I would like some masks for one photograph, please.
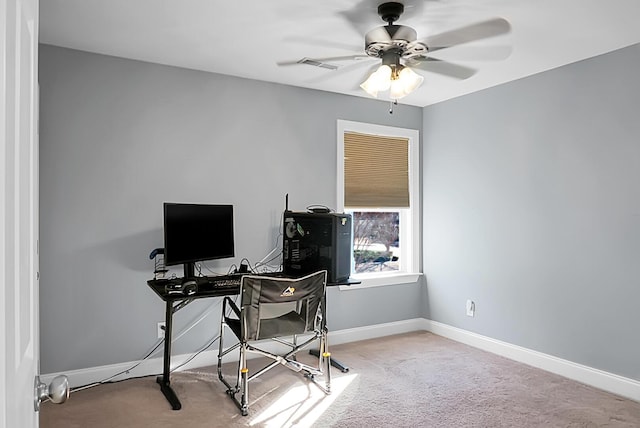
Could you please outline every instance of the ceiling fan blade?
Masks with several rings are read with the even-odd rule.
[[[421,41],[426,44],[431,52],[470,42],[500,35],[509,33],[511,27],[508,21],[502,18],[494,18],[489,20],[480,22],[425,38]]]
[[[313,37],[297,36],[288,36],[283,39],[283,41],[310,45],[314,46],[318,46],[324,48],[332,48],[341,49],[347,51],[364,51],[364,45],[355,45],[323,39]]]
[[[369,0],[362,0],[350,9],[338,12],[339,15],[346,20],[358,35],[361,35],[365,33],[375,26],[380,25],[381,21],[378,20],[377,13],[377,4],[375,4]]]
[[[355,69],[369,64],[372,62],[364,60],[362,61],[357,61],[353,63],[341,66],[338,68],[330,72],[324,73],[320,76],[306,81],[308,83],[319,83],[337,77]],[[373,58],[368,57],[369,60],[373,60]],[[377,67],[378,60],[375,66]]]
[[[507,59],[512,54],[512,47],[507,45],[486,46],[472,45],[462,45],[449,48],[446,52],[442,51],[435,54],[439,59],[446,60],[469,61],[499,61]]]
[[[275,63],[279,66],[302,65],[312,65],[326,68],[335,69],[340,67],[329,64],[330,62],[353,61],[360,61],[372,58],[364,54],[350,54],[352,55],[337,56],[329,57],[315,58],[305,57],[297,60],[283,61]]]
[[[339,12],[339,15],[345,19],[359,35],[364,34],[373,28],[385,24],[378,14],[378,6],[385,1],[382,0],[360,0],[350,9]],[[425,2],[434,0],[404,0],[398,2],[403,4],[404,10],[398,22],[403,22],[414,17],[421,17],[423,14]]]
[[[422,60],[415,60],[407,61],[406,65],[414,69],[418,69],[443,75],[462,80],[472,77],[478,70],[472,68],[446,61],[429,57]]]

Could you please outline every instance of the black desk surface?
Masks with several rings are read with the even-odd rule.
[[[158,279],[147,280],[148,285],[163,301],[176,301],[188,299],[193,299],[217,297],[232,295],[236,295],[240,293],[239,285],[236,287],[214,287],[209,284],[209,280],[234,279],[238,280],[241,274],[235,274],[233,275],[226,275],[206,277],[197,277],[193,278],[197,284],[197,291],[192,294],[184,294],[180,292],[168,293],[167,286],[179,286],[182,282],[184,278]],[[328,283],[327,286],[360,284],[360,281],[348,279],[337,283]],[[291,277],[279,272],[270,272],[268,273],[260,273],[256,274],[248,273],[247,275],[269,276],[282,277]]]
[[[239,285],[236,287],[205,287],[209,277],[196,277],[194,279],[198,285],[198,290],[193,294],[188,295],[180,292],[176,293],[171,293],[167,292],[167,286],[176,286],[181,284],[184,278],[160,279],[155,279],[147,281],[147,283],[152,290],[164,301],[175,301],[187,299],[192,299],[216,297],[239,294],[240,290]]]

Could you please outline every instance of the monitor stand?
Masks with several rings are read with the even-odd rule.
[[[184,263],[183,266],[184,271],[183,280],[187,280],[192,279],[195,277],[195,263],[191,262],[187,263]]]
[[[195,277],[195,263],[184,263],[184,276],[181,282],[180,286],[182,294],[187,295],[191,295],[197,292],[197,283]]]

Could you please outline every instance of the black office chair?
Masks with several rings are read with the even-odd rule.
[[[218,366],[218,376],[227,388],[227,392],[241,410],[243,416],[248,415],[249,399],[248,383],[276,366],[282,365],[296,372],[300,372],[319,386],[326,394],[330,394],[330,355],[328,351],[327,332],[325,316],[325,295],[327,271],[320,271],[297,279],[280,277],[251,275],[244,276],[241,281],[241,303],[239,308],[229,296],[224,299],[219,343]],[[222,372],[222,357],[239,348],[239,357],[235,385],[228,382]],[[319,353],[317,365],[312,366],[296,361],[296,353],[312,344],[319,340]],[[247,352],[256,353],[274,360],[250,376],[247,366]],[[283,354],[276,354],[260,348],[262,340],[271,339],[286,346],[289,351]],[[225,350],[223,343],[225,325],[233,332],[239,342]],[[317,380],[315,376],[322,376],[324,385]]]

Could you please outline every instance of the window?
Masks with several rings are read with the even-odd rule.
[[[408,281],[402,276],[418,274],[419,268],[419,205],[419,132],[415,130],[338,120],[337,180],[338,210],[353,214],[353,247],[354,265],[351,270],[354,277],[374,285]]]

